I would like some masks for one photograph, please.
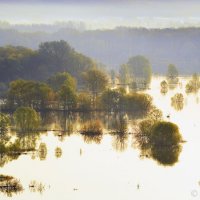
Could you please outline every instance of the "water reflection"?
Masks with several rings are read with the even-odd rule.
[[[59,147],[58,146],[55,150],[55,157],[57,158],[61,158],[62,156],[62,149]]]
[[[46,188],[44,184],[40,182],[38,182],[34,180],[30,182],[29,187],[30,192],[37,192],[41,194],[43,194],[43,192],[44,192]]]
[[[19,158],[20,154],[0,154],[0,167],[4,167],[4,165],[10,162]]]
[[[41,161],[42,161],[46,160],[47,154],[47,148],[45,143],[41,143],[39,146],[38,153],[38,155]]]
[[[81,125],[81,127],[80,132],[83,137],[84,141],[89,144],[90,143],[94,142],[98,144],[100,144],[103,137],[103,131],[102,124],[100,120],[90,120],[86,122]]]
[[[15,194],[18,194],[22,192],[23,191],[23,187],[20,182],[20,181],[14,178],[15,177],[0,175],[0,192],[6,195],[6,196],[11,197]]]
[[[180,145],[175,145],[173,146],[161,146],[163,147],[157,146],[153,146],[151,150],[151,157],[155,160],[160,164],[166,166],[172,166],[179,161],[178,160],[180,154],[182,150],[182,146]]]
[[[179,161],[178,160],[180,154],[182,150],[182,146],[181,143],[183,142],[181,134],[180,134],[178,126],[170,122],[159,121],[149,120],[151,119],[147,119],[140,122],[136,131],[134,135],[134,145],[140,149],[142,158],[144,157],[151,158],[155,160],[160,164],[166,166],[172,166]]]
[[[168,91],[168,88],[162,88],[161,87],[160,92],[162,95],[166,95]]]
[[[129,136],[128,129],[128,120],[126,115],[119,114],[112,122],[111,133],[113,137],[112,140],[112,145],[115,150],[118,151],[122,152],[126,150],[128,146],[128,140]]]

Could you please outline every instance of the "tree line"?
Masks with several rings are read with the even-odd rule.
[[[151,109],[152,103],[152,99],[149,95],[140,93],[132,92],[127,93],[125,89],[121,87],[111,88],[109,86],[109,78],[105,72],[97,68],[93,68],[88,70],[83,74],[84,86],[83,90],[77,90],[77,80],[67,72],[60,72],[53,75],[44,82],[35,81],[29,80],[18,79],[14,81],[10,82],[4,102],[3,109],[14,110],[19,107],[30,107],[36,110],[54,110],[77,111],[88,111],[95,110],[110,111],[143,112],[143,113],[147,112]]]

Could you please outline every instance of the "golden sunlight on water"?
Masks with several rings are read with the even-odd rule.
[[[54,199],[64,200],[68,199],[73,200],[103,200],[130,200],[134,199],[141,200],[151,199],[156,200],[187,200],[200,198],[200,188],[199,184],[200,178],[200,157],[198,154],[200,151],[200,116],[200,105],[198,101],[199,94],[187,95],[184,91],[186,80],[181,78],[182,88],[179,87],[173,90],[169,90],[166,95],[160,94],[160,82],[164,79],[160,77],[153,78],[151,88],[148,93],[153,96],[155,105],[162,110],[166,120],[176,123],[179,127],[183,137],[187,142],[183,144],[183,149],[180,155],[178,163],[171,167],[166,167],[158,165],[156,161],[147,158],[141,159],[139,151],[132,146],[133,140],[131,134],[127,143],[127,147],[123,152],[116,148],[116,142],[111,135],[106,134],[102,139],[101,144],[91,143],[85,143],[81,135],[74,134],[61,140],[57,137],[55,137],[53,132],[48,132],[48,134],[43,134],[38,144],[42,143],[46,144],[47,150],[43,160],[36,156],[34,160],[30,155],[23,155],[0,168],[0,174],[11,175],[19,179],[24,188],[24,192],[8,197],[0,193],[0,200],[5,200],[9,199],[16,200],[56,200]],[[178,92],[184,93],[184,106],[182,110],[176,111],[171,105],[171,97]],[[30,188],[31,181],[35,181],[43,185],[43,189],[33,192]],[[62,156],[55,156],[55,149],[58,147],[62,150]]]

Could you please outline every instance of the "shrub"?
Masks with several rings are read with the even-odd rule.
[[[30,132],[35,131],[39,128],[41,121],[40,115],[33,109],[29,107],[21,107],[17,109],[14,114],[14,119],[16,126],[17,127],[19,131],[24,132]]]

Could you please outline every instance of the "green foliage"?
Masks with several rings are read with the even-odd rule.
[[[83,111],[87,111],[92,109],[91,102],[91,96],[89,94],[85,93],[80,93],[78,96],[78,108]]]
[[[6,115],[2,113],[0,113],[0,138],[1,140],[1,136],[5,134],[6,133],[7,133],[9,127],[10,121],[9,117]]]
[[[61,87],[61,86],[65,84],[70,87],[75,89],[76,87],[76,81],[70,74],[66,72],[61,72],[63,73],[57,73],[50,77],[47,81],[48,85],[55,91],[58,91]]]
[[[152,69],[150,63],[147,58],[146,58],[142,56],[134,56],[136,57],[131,57],[126,64],[121,65],[119,72],[120,76],[120,83],[124,85],[129,85],[131,89],[146,89],[151,81],[152,71]]]
[[[9,106],[13,107],[14,106],[27,106],[35,108],[43,108],[47,106],[48,106],[48,101],[52,100],[53,98],[53,92],[52,90],[47,84],[33,81],[32,81],[21,80],[11,81],[8,93],[8,102]]]
[[[126,105],[126,109],[124,110],[129,111],[135,111],[148,113],[147,112],[151,109],[152,105],[152,99],[150,95],[146,94],[135,93],[131,93],[129,94],[125,97]]]
[[[151,66],[149,60],[143,56],[134,56],[136,57],[131,57],[128,62],[129,63],[127,63],[130,70],[134,75],[136,77],[144,77],[147,82],[149,83],[151,79],[151,75],[152,71],[151,70]]]
[[[198,91],[200,87],[200,82],[199,77],[196,73],[194,74],[193,74],[192,78],[186,85],[186,93],[194,93],[198,92]]]
[[[168,84],[164,79],[160,84],[161,88],[168,88]]]
[[[135,93],[126,94],[122,91],[118,90],[107,90],[101,95],[101,99],[100,99],[102,107],[107,110],[110,111],[123,111],[134,112],[132,111],[139,112],[146,112],[146,113],[151,109],[152,105],[152,99],[149,95],[145,94]]]
[[[84,77],[87,87],[91,93],[95,96],[97,96],[99,93],[104,91],[105,90],[108,83],[108,79],[106,74],[102,71],[98,69],[94,68],[93,69],[89,69],[84,75]]]
[[[33,109],[29,107],[19,107],[14,113],[14,121],[16,125],[16,126],[20,132],[28,132],[37,131],[39,127],[41,122],[40,115]]]
[[[176,83],[174,84],[178,83],[178,71],[175,65],[171,64],[168,66],[167,74],[167,78],[170,84],[171,83]]]
[[[65,110],[66,108],[69,109],[75,108],[77,104],[77,96],[75,91],[74,88],[73,88],[66,84],[63,84],[58,92],[58,96],[60,101],[64,107]]]
[[[152,106],[151,109],[150,108],[147,118],[148,116],[148,119],[152,120],[154,122],[161,121],[163,117],[162,111],[154,106]]]
[[[150,119],[146,119],[139,123],[139,131],[135,133],[136,143],[137,145],[143,153],[144,155],[145,153],[147,157],[150,157],[158,161],[160,164],[165,165],[171,165],[175,164],[178,160],[178,157],[180,153],[182,148],[180,144],[183,141],[177,125],[170,122],[160,121],[154,121]]]
[[[0,47],[0,82],[9,82],[20,78],[22,79],[41,80],[45,80],[49,77],[56,72],[62,72],[67,71],[74,76],[80,81],[81,79],[81,73],[94,66],[94,61],[87,57],[81,54],[76,52],[67,42],[60,40],[62,41],[57,41],[41,43],[38,50],[32,50],[27,48],[21,47],[8,46],[4,47]]]
[[[123,102],[122,104],[122,102],[124,98],[122,97],[124,97],[123,93],[119,92],[121,91],[115,90],[109,90],[111,89],[104,91],[101,97],[101,103],[104,109],[111,111],[116,111],[122,109]]]

